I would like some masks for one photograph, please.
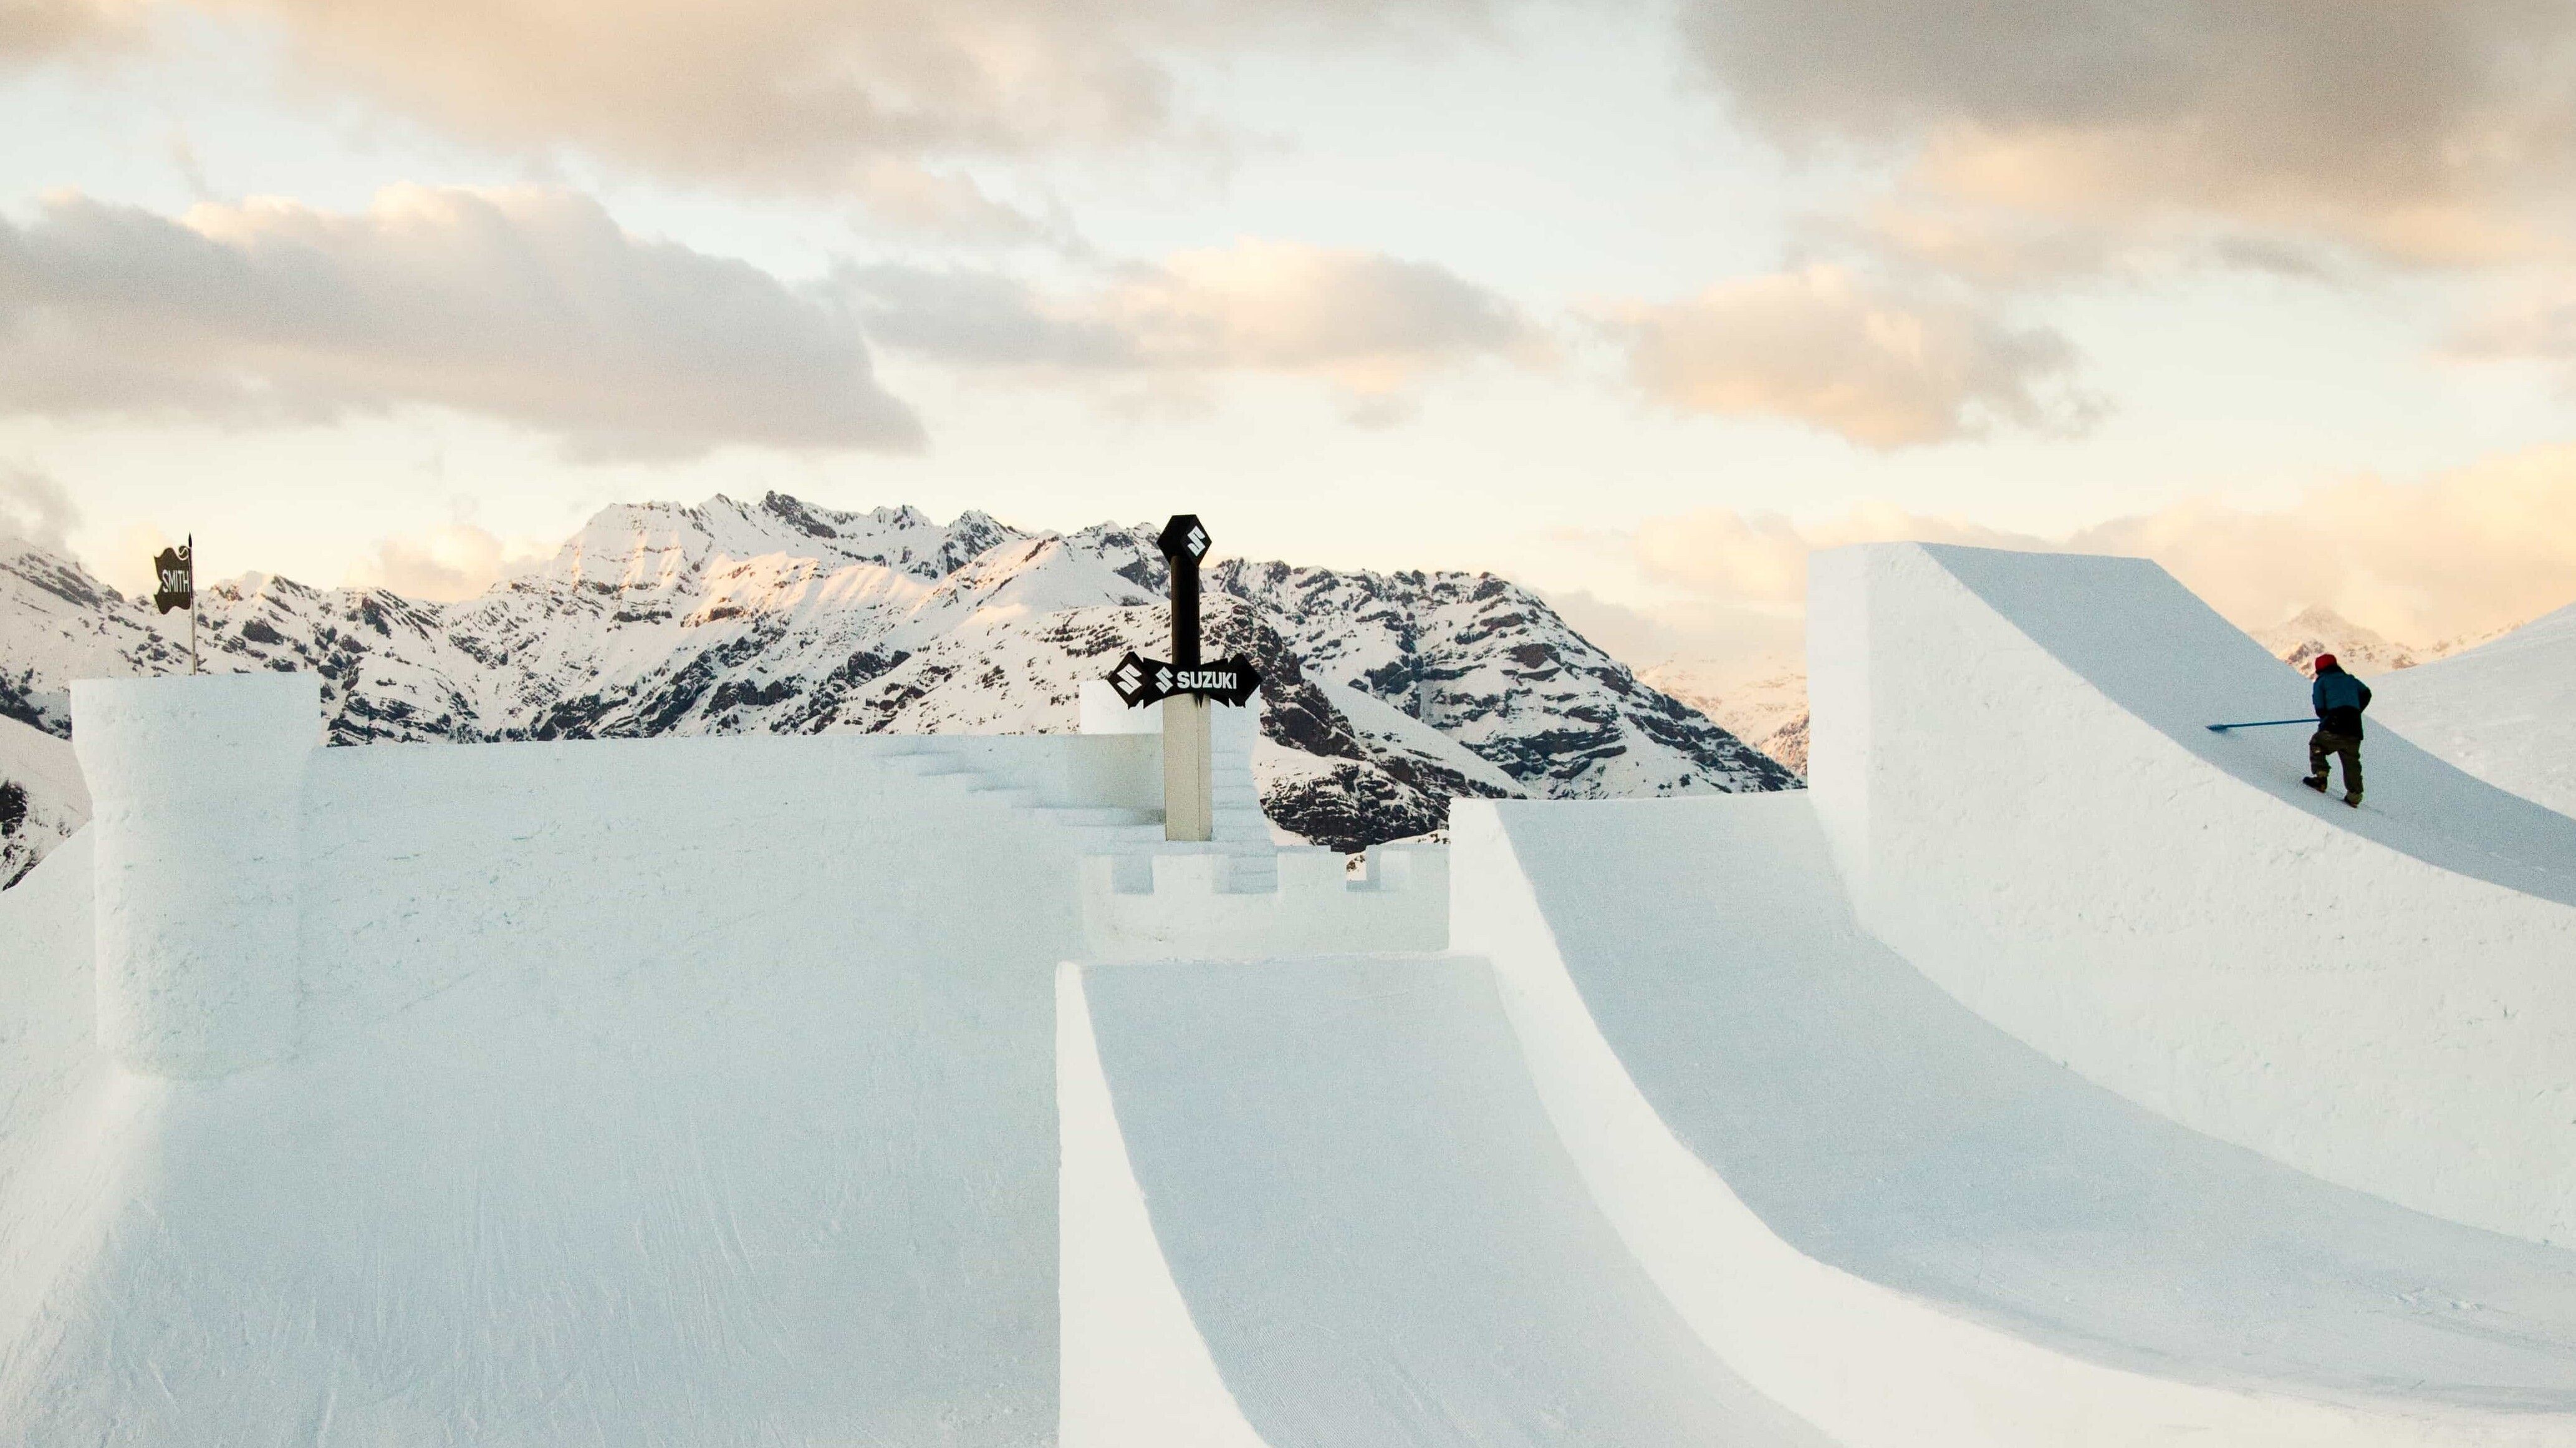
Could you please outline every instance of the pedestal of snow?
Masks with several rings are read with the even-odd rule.
[[[72,687],[75,746],[93,800],[97,1026],[99,1043],[135,1071],[164,1076],[218,1076],[290,1055],[297,1040],[302,796],[307,760],[320,743],[319,681],[313,674],[267,674],[82,681]]]
[[[1863,924],[1963,1002],[2054,1059],[2167,1117],[2315,1174],[2450,1219],[2552,1243],[2576,1242],[2576,823],[2482,784],[2377,728],[2365,748],[2371,795],[2362,811],[2304,789],[2304,729],[2209,733],[2206,723],[2304,716],[2307,684],[2145,560],[2010,553],[1905,544],[1820,553],[1811,566],[1812,795]]]

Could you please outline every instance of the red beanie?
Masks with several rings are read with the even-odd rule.
[[[2317,656],[2314,661],[2315,668],[2319,670],[2338,667],[2337,659],[2333,654],[2325,653]]]

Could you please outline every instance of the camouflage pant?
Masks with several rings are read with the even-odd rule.
[[[2358,797],[2363,791],[2363,777],[2360,758],[2361,739],[2321,730],[2310,739],[2311,777],[2322,781],[2329,777],[2329,758],[2341,758],[2347,795]]]

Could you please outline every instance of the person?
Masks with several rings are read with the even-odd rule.
[[[2333,654],[2320,654],[2315,661],[2311,701],[2320,725],[2310,740],[2311,772],[2303,783],[2322,793],[2328,789],[2331,757],[2341,759],[2346,791],[2343,802],[2357,808],[2363,798],[2363,778],[2359,752],[2363,737],[2362,714],[2373,698],[2368,685],[2342,669]]]

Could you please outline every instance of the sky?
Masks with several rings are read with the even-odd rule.
[[[1201,513],[1225,552],[1345,567],[1495,569],[1530,585],[1632,662],[1695,661],[1722,675],[1793,653],[1808,549],[1903,537],[2147,553],[2248,627],[2321,604],[2409,643],[2485,632],[2576,599],[2576,13],[2557,0],[1303,0],[0,0],[0,523],[134,588],[161,540],[194,535],[205,568],[463,597],[541,555],[611,502],[787,492],[832,507],[980,508],[1025,528]]]

